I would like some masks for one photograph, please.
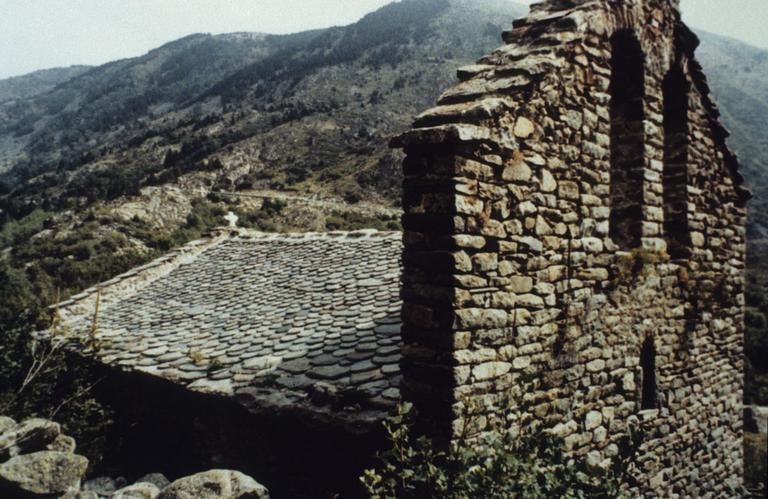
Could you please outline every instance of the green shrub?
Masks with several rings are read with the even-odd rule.
[[[36,209],[19,220],[11,220],[3,224],[0,228],[0,248],[11,244],[26,241],[33,235],[43,229],[46,223],[50,219],[51,214],[41,209]]]
[[[351,211],[334,211],[331,215],[327,216],[325,224],[327,230],[346,230],[373,229],[392,231],[402,230],[398,218],[394,216],[375,217]]]
[[[91,389],[101,378],[82,357],[68,354],[61,348],[53,349],[51,343],[33,338],[32,332],[48,328],[52,314],[47,306],[98,282],[103,281],[146,261],[151,256],[132,249],[126,236],[118,232],[105,232],[96,218],[74,228],[65,235],[18,240],[12,250],[0,255],[0,414],[8,415],[18,420],[36,416],[54,419],[62,424],[66,432],[76,438],[81,452],[87,456],[94,467],[98,467],[105,450],[107,432],[112,420],[111,410],[94,398]],[[30,379],[29,374],[37,371],[36,375]]]
[[[620,453],[608,468],[594,467],[566,455],[561,440],[533,425],[520,434],[510,431],[498,433],[492,432],[475,440],[459,437],[445,450],[439,449],[425,436],[414,438],[412,408],[407,404],[400,406],[396,415],[385,421],[385,428],[392,447],[379,455],[379,463],[375,468],[364,471],[361,481],[369,497],[376,499],[390,498],[407,499],[439,498],[443,499],[580,498],[611,498],[622,497],[627,489],[637,485],[632,473],[634,453],[640,443],[640,433],[636,432],[622,442]]]
[[[764,434],[757,434],[745,433],[745,479],[746,485],[749,489],[765,493],[765,489],[768,475],[768,437]],[[754,497],[761,497],[756,493]]]
[[[745,342],[746,370],[745,402],[749,404],[768,405],[768,268],[760,265],[753,265],[748,272],[749,283],[746,296],[747,307],[745,319],[746,327]]]
[[[78,452],[88,457],[91,469],[98,467],[106,453],[107,435],[113,420],[113,411],[93,397],[92,389],[100,382],[99,376],[83,358],[69,353],[53,340],[33,339],[30,333],[30,324],[34,324],[39,316],[39,311],[30,306],[16,321],[3,323],[0,330],[0,413],[20,421],[32,417],[41,417],[53,419],[62,424],[63,430],[78,441]]]

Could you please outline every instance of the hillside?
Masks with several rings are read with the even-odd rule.
[[[405,0],[389,5],[348,26],[280,36],[263,34],[193,35],[171,42],[136,58],[117,61],[94,68],[68,68],[0,81],[0,274],[6,271],[3,292],[17,301],[4,303],[0,317],[15,317],[30,301],[47,302],[114,274],[197,235],[221,221],[222,213],[234,209],[241,217],[241,223],[266,230],[336,229],[369,226],[397,228],[401,156],[387,148],[387,139],[407,127],[415,114],[432,105],[441,91],[455,81],[455,70],[501,44],[499,34],[527,9],[504,0]],[[742,162],[742,170],[755,195],[750,216],[751,259],[750,324],[753,338],[768,335],[768,268],[760,242],[768,238],[768,52],[730,39],[704,33],[698,54]]]
[[[413,115],[432,104],[442,88],[453,82],[456,68],[499,44],[498,33],[526,8],[500,0],[479,5],[469,0],[410,0],[385,7],[350,26],[283,36],[257,34],[193,35],[167,44],[141,57],[117,61],[79,74],[45,93],[0,104],[0,173],[0,207],[7,218],[20,219],[38,207],[55,214],[71,209],[77,212],[96,203],[133,197],[149,187],[179,186],[199,192],[214,190],[293,190],[350,200],[367,199],[386,204],[397,203],[399,188],[398,157],[386,148],[387,138],[405,127]],[[703,33],[699,57],[708,74],[725,121],[733,133],[731,144],[740,154],[748,184],[757,194],[749,229],[753,237],[766,237],[768,222],[761,217],[768,195],[766,139],[763,133],[768,116],[768,53],[726,38]]]
[[[44,303],[129,267],[220,223],[223,210],[233,209],[241,215],[241,223],[267,230],[346,228],[365,226],[397,227],[401,158],[387,147],[388,138],[409,126],[413,116],[433,103],[443,88],[454,82],[456,69],[500,44],[499,34],[526,8],[501,0],[478,3],[472,0],[405,0],[382,8],[352,25],[283,36],[244,33],[216,36],[194,35],[166,44],[141,57],[113,62],[87,71],[43,94],[0,105],[0,173],[0,267],[6,264],[13,276],[5,280],[19,299],[7,316],[34,297]],[[211,191],[234,191],[241,196],[208,196]]]
[[[754,198],[751,203],[750,236],[753,240],[768,239],[768,136],[765,132],[768,128],[768,51],[755,48],[735,40],[701,32],[701,45],[697,53],[707,75],[725,124],[732,134],[730,141],[731,147],[739,154],[743,174],[749,187],[753,190]]]
[[[12,100],[25,99],[39,95],[50,91],[60,84],[72,79],[91,68],[88,66],[71,66],[69,67],[48,69],[37,71],[24,75],[0,80],[0,103]]]
[[[418,110],[431,104],[443,88],[454,80],[455,68],[499,44],[500,30],[521,12],[521,7],[501,0],[478,7],[468,0],[411,0],[387,6],[350,26],[286,36],[196,35],[165,45],[140,58],[115,62],[93,70],[44,95],[0,108],[0,170],[8,171],[2,179],[7,187],[23,185],[6,198],[6,208],[13,217],[23,216],[31,207],[45,204],[53,211],[82,207],[90,201],[137,193],[142,186],[171,183],[192,171],[205,170],[205,159],[223,165],[223,170],[194,180],[199,185],[236,188],[246,184],[266,188],[318,191],[349,197],[377,196],[382,200],[394,200],[397,183],[388,178],[397,171],[396,162],[386,148],[386,138],[404,127]],[[78,198],[87,191],[90,199],[84,203]]]

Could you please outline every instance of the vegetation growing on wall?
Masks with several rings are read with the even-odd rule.
[[[470,440],[464,432],[445,449],[437,446],[426,437],[418,437],[413,428],[413,409],[408,403],[398,407],[398,412],[384,423],[391,447],[379,456],[379,463],[375,468],[367,470],[360,479],[371,499],[397,498],[408,499],[441,498],[449,499],[472,498],[482,499],[539,498],[608,498],[629,497],[626,490],[636,484],[632,474],[634,453],[643,438],[638,430],[622,441],[619,455],[607,466],[603,467],[566,456],[563,441],[533,424],[523,430],[493,432]]]
[[[745,351],[747,362],[745,400],[746,404],[768,405],[768,262],[759,256],[768,250],[768,245],[757,245],[752,247],[752,256],[750,264],[752,271],[748,274],[747,285]]]

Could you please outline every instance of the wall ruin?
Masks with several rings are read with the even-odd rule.
[[[570,451],[597,465],[617,455],[619,441],[631,425],[643,426],[647,435],[639,456],[643,492],[664,496],[721,497],[740,484],[742,473],[742,371],[746,194],[700,67],[692,56],[698,40],[681,22],[676,0],[605,1],[555,0],[538,4],[504,36],[506,45],[459,72],[460,83],[443,94],[438,106],[417,117],[413,130],[393,141],[408,153],[404,163],[403,396],[415,402],[424,424],[438,435],[455,436],[469,407],[481,408],[471,419],[476,432],[539,421],[561,436]]]

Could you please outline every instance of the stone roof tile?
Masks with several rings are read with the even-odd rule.
[[[254,410],[295,409],[328,414],[363,414],[366,418],[397,400],[400,353],[400,260],[402,247],[400,234],[369,231],[299,234],[268,234],[237,230],[224,231],[175,251],[161,259],[95,287],[59,305],[70,329],[81,339],[87,336],[93,323],[94,296],[103,296],[97,320],[99,346],[94,353],[100,361],[127,371],[138,371],[164,378],[196,391],[234,396]]]

